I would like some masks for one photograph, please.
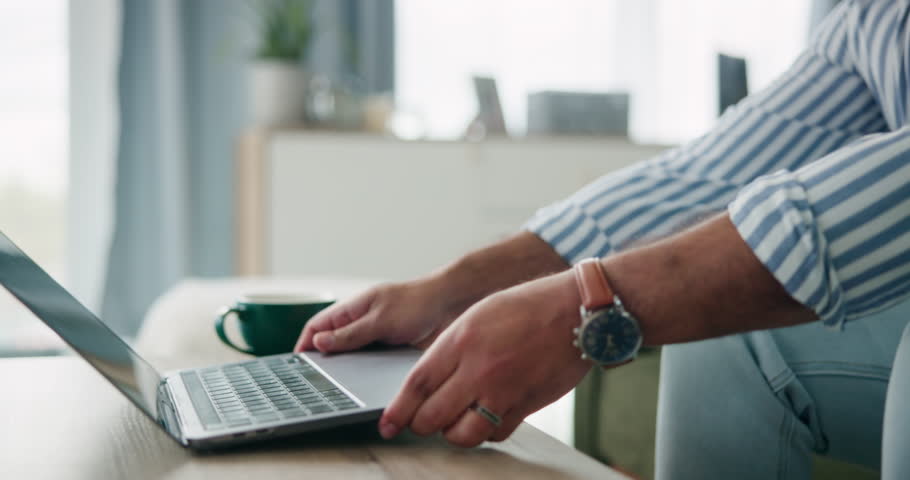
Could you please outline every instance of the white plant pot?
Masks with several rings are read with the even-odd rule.
[[[307,73],[298,64],[279,61],[258,60],[251,63],[251,109],[252,119],[255,125],[264,126],[298,125],[303,123],[306,101]]]

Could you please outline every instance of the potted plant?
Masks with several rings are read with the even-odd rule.
[[[309,0],[257,0],[254,7],[259,17],[259,43],[251,67],[251,105],[254,124],[267,126],[297,124],[303,121],[306,100],[307,74],[303,67],[312,38],[311,6]]]

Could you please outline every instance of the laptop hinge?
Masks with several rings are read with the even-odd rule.
[[[170,390],[165,379],[159,382],[157,399],[158,398],[157,406],[159,422],[166,432],[180,443],[185,445],[186,441],[183,437],[180,427],[180,421],[179,414],[174,406]]]

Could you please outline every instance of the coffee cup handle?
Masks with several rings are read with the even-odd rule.
[[[236,307],[224,307],[219,313],[215,323],[215,329],[217,334],[223,343],[239,352],[254,355],[256,353],[251,349],[244,349],[234,344],[228,337],[224,328],[224,322],[231,313],[237,314],[243,309]]]

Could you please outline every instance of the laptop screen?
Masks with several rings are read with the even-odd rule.
[[[160,423],[156,405],[157,389],[161,378],[157,371],[140,357],[117,335],[34,262],[4,234],[0,231],[0,283],[14,296],[53,330],[152,419]]]

